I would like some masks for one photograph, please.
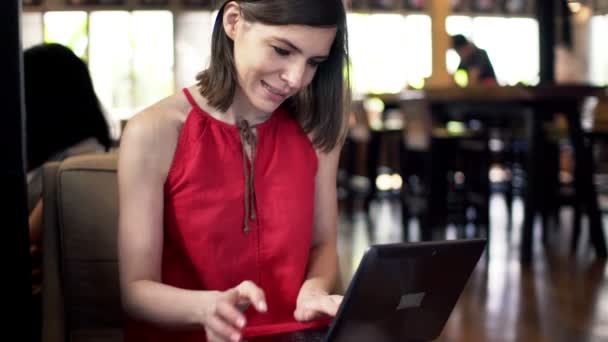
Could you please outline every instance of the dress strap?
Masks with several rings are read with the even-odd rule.
[[[195,108],[199,106],[198,105],[194,99],[188,88],[183,88],[183,92],[191,106]]]

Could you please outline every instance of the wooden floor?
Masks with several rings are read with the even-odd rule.
[[[499,195],[494,195],[490,204],[491,223],[489,257],[485,254],[478,264],[445,327],[439,341],[608,341],[608,289],[606,260],[597,260],[589,249],[586,236],[582,236],[578,255],[570,256],[568,250],[572,213],[565,209],[560,213],[561,225],[551,236],[548,249],[541,246],[539,233],[535,237],[536,246],[532,265],[524,267],[520,264],[518,251],[521,221],[523,217],[521,202],[515,201],[512,215],[514,228],[507,229],[505,200]],[[375,228],[369,232],[364,213],[355,213],[352,217],[342,213],[341,217],[339,247],[343,284],[347,286],[365,248],[371,243],[394,242],[402,240],[417,240],[419,228],[415,221],[410,222],[410,231],[406,238],[402,232],[399,202],[381,201],[372,206],[369,216]],[[453,228],[447,228],[445,238],[452,238],[456,236]],[[475,227],[469,227],[468,232],[475,235]],[[603,226],[608,227],[608,222],[605,218]],[[537,226],[535,232],[541,231]]]

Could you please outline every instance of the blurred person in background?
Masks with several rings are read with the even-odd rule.
[[[467,72],[468,80],[468,86],[481,85],[495,85],[497,84],[495,72],[489,57],[486,51],[478,47],[464,36],[460,34],[458,34],[451,37],[452,39],[452,48],[456,51],[460,58],[460,63],[457,70],[464,70]]]
[[[34,257],[34,268],[38,268],[40,260],[43,204],[41,198],[42,190],[42,165],[47,162],[58,161],[77,154],[107,151],[112,145],[108,126],[99,101],[95,93],[87,65],[68,48],[58,44],[42,44],[30,48],[24,51],[24,79],[25,89],[27,174],[29,221],[31,252]]]

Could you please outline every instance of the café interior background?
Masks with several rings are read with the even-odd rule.
[[[88,63],[94,84],[112,127],[114,139],[120,136],[120,122],[126,120],[139,110],[194,82],[194,77],[208,62],[212,27],[216,13],[208,1],[194,0],[173,1],[123,0],[25,0],[22,21],[22,41],[24,49],[42,42],[56,42],[67,46]],[[349,45],[352,61],[350,66],[354,99],[370,93],[398,93],[403,90],[424,88],[432,72],[432,47],[431,18],[424,0],[370,0],[351,2],[348,15]],[[456,1],[445,23],[447,34],[463,34],[489,53],[500,85],[537,85],[539,80],[539,27],[534,15],[533,3],[525,0],[490,1],[486,0]],[[556,82],[584,82],[600,86],[608,86],[608,45],[604,42],[608,34],[608,15],[600,8],[608,8],[604,1],[569,1],[574,45],[572,49],[556,46]],[[457,54],[449,49],[446,57],[448,73],[453,73],[459,62]]]

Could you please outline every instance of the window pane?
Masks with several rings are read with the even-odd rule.
[[[133,55],[130,34],[130,13],[125,11],[100,11],[90,13],[90,32],[91,42],[89,51],[90,57],[89,66],[96,91],[104,107],[108,111],[114,127],[119,125],[119,119],[125,119],[133,115],[134,108],[132,99],[133,93],[131,67]]]
[[[465,16],[448,16],[446,19],[446,30],[449,36],[452,36],[457,34],[461,34],[470,39],[473,33],[473,21],[471,17]],[[460,59],[457,53],[453,49],[449,49],[446,54],[446,69],[450,74],[454,74],[459,65]]]
[[[589,78],[592,84],[600,86],[608,86],[608,45],[606,45],[606,37],[608,34],[608,16],[595,16],[591,18],[591,31],[590,54],[590,73]]]
[[[44,15],[44,41],[48,43],[58,43],[68,47],[79,57],[85,60],[88,59],[86,55],[88,42],[87,29],[88,20],[86,12],[80,11],[71,11],[67,12],[46,12]]]
[[[134,49],[133,60],[134,90],[134,110],[138,111],[158,101],[174,92],[174,69],[173,14],[169,11],[133,11],[131,21],[132,40]]]
[[[520,18],[480,17],[473,18],[466,16],[449,16],[446,21],[446,30],[449,35],[462,34],[472,41],[479,47],[487,51],[496,73],[499,84],[504,85],[514,85],[520,82],[531,85],[537,84],[539,75],[539,41],[538,24],[534,19]],[[450,49],[447,53],[447,70],[451,73],[455,72],[460,60],[456,52]]]
[[[473,21],[471,17],[465,16],[448,16],[446,19],[446,29],[447,33],[451,36],[457,34],[461,34],[467,37],[471,37],[473,33]]]
[[[351,61],[351,78],[354,98],[366,93],[395,93],[401,91],[406,84],[408,68],[404,62],[407,58],[406,21],[402,15],[392,14],[376,14],[370,15],[354,13],[348,13],[349,46]]]
[[[405,17],[405,24],[404,47],[403,56],[399,56],[402,60],[395,59],[393,63],[404,63],[406,68],[406,78],[408,84],[420,84],[432,74],[432,37],[431,20],[428,15],[410,15]]]
[[[473,40],[476,45],[487,51],[495,70],[498,82],[503,85],[514,85],[520,82],[532,85],[537,84],[539,79],[539,35],[537,22],[532,19],[518,18],[476,17],[473,21]]]
[[[35,45],[42,43],[44,38],[43,35],[43,18],[41,13],[33,12],[26,12],[22,14],[21,20],[22,46],[24,50]]]
[[[211,38],[215,16],[213,12],[206,11],[198,12],[185,12],[177,17],[176,28],[176,85],[177,89],[189,86],[195,83],[195,76],[201,71],[207,68],[209,61],[211,49]]]

